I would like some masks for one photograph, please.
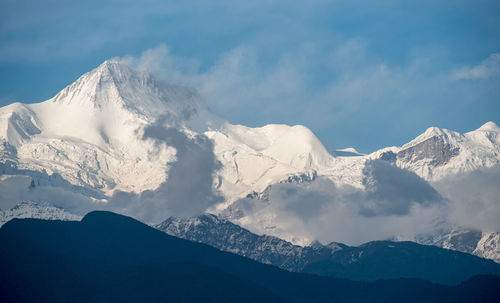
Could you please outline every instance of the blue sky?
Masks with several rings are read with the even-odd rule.
[[[68,84],[106,59],[119,57],[137,67],[150,69],[165,80],[196,86],[215,113],[234,123],[256,126],[272,123],[302,124],[311,128],[329,149],[353,146],[366,153],[385,146],[403,144],[422,132],[430,125],[462,131],[473,130],[489,120],[500,124],[500,1],[216,1],[44,1],[2,0],[0,4],[0,106],[16,101],[28,103],[42,101],[51,97]]]

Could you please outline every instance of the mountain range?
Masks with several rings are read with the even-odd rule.
[[[364,155],[351,148],[330,153],[308,127],[273,124],[255,128],[231,124],[211,112],[195,89],[164,82],[144,71],[136,71],[119,62],[106,61],[65,88],[54,97],[44,102],[31,104],[14,103],[0,109],[0,206],[3,218],[12,218],[17,204],[25,201],[23,208],[54,207],[66,213],[52,216],[61,219],[70,214],[74,220],[95,209],[104,209],[130,215],[150,224],[158,224],[173,215],[187,217],[207,212],[239,225],[258,235],[266,234],[285,240],[299,251],[318,240],[325,243],[336,241],[354,245],[374,240],[409,240],[459,250],[500,261],[497,184],[500,159],[500,129],[493,121],[465,134],[432,126],[404,146],[386,148]]]
[[[222,218],[211,215],[203,215],[193,218],[172,217],[154,227],[173,236],[202,243],[267,264],[271,264],[290,271],[309,273],[361,281],[374,281],[382,279],[409,278],[420,278],[443,284],[458,284],[478,274],[500,274],[500,264],[464,253],[446,249],[409,242],[375,241],[354,247],[339,243],[333,242],[326,245],[315,243],[311,246],[301,247],[272,236],[259,236]]]

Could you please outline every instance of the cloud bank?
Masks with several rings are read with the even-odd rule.
[[[476,171],[447,178],[434,184],[435,188],[447,199],[451,201],[447,217],[452,224],[489,232],[500,232],[500,192],[500,167],[481,169]]]
[[[384,161],[367,161],[364,171],[366,191],[349,186],[337,186],[329,179],[321,177],[309,183],[292,184],[288,183],[272,185],[269,189],[268,199],[263,201],[248,198],[237,201],[230,211],[243,217],[249,215],[259,223],[251,225],[256,232],[290,235],[296,235],[298,239],[318,240],[324,243],[334,241],[349,244],[358,244],[377,239],[412,239],[421,234],[427,234],[434,230],[448,207],[448,202],[433,187],[413,173],[396,167]]]
[[[334,241],[356,246],[367,241],[386,239],[414,240],[441,230],[457,227],[490,232],[500,232],[500,188],[500,167],[485,169],[458,176],[450,177],[438,182],[430,184],[411,172],[401,169],[381,160],[367,161],[364,171],[365,191],[349,186],[337,186],[329,179],[320,177],[311,182],[274,184],[268,188],[265,199],[247,198],[238,200],[228,211],[234,218],[243,218],[242,224],[252,222],[248,227],[255,232],[287,236],[298,241],[305,239],[328,243]],[[223,200],[213,188],[213,176],[219,165],[213,154],[211,141],[204,137],[187,135],[158,121],[144,132],[145,139],[175,147],[177,151],[177,160],[169,165],[169,178],[157,190],[144,192],[140,194],[117,193],[106,203],[96,202],[83,195],[56,186],[38,186],[30,188],[30,178],[26,176],[5,177],[0,184],[1,197],[0,208],[5,210],[21,200],[43,201],[62,207],[73,213],[82,215],[94,209],[105,209],[128,215],[150,223],[157,223],[172,215],[183,216],[195,216]]]
[[[259,233],[281,235],[301,243],[317,239],[324,244],[333,241],[354,245],[358,245],[369,241],[385,239],[414,240],[426,235],[431,235],[438,231],[457,227],[483,231],[500,232],[500,223],[497,219],[500,215],[500,193],[498,186],[500,179],[500,168],[483,170],[462,176],[451,177],[438,183],[430,184],[413,173],[396,167],[384,161],[367,161],[364,173],[366,191],[348,186],[336,186],[332,181],[321,177],[310,183],[292,184],[288,183],[271,185],[266,199],[247,198],[237,201],[228,212],[245,224],[250,228]]]

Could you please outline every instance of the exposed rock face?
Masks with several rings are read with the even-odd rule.
[[[390,151],[388,151],[380,154],[379,159],[382,160],[390,162],[396,161],[397,160],[397,156],[394,152]]]
[[[402,161],[408,163],[415,163],[421,160],[427,159],[429,161],[429,165],[434,166],[434,167],[443,165],[449,162],[451,158],[452,158],[458,155],[460,150],[459,147],[456,147],[444,142],[442,138],[434,136],[416,145],[402,150],[397,153],[397,160]]]

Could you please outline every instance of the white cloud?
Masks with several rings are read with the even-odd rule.
[[[441,194],[451,201],[448,216],[450,222],[460,226],[464,226],[469,228],[492,232],[500,232],[500,186],[500,168],[499,166],[487,169],[482,169],[469,173],[447,178],[435,184]]]
[[[168,47],[163,44],[145,51],[138,57],[127,56],[117,59],[138,69],[148,70],[167,80],[195,87],[213,110],[234,122],[243,123],[253,119],[252,123],[275,122],[277,116],[286,106],[286,119],[299,124],[320,123],[331,124],[332,117],[345,116],[341,119],[348,118],[368,103],[381,103],[400,98],[410,88],[402,89],[406,80],[418,83],[416,76],[419,62],[400,68],[394,68],[383,62],[375,62],[367,57],[364,42],[357,40],[350,40],[331,50],[324,50],[313,44],[306,43],[281,54],[273,61],[266,63],[255,47],[247,45],[241,45],[223,53],[213,65],[201,70],[201,62],[188,58],[173,55]],[[249,120],[248,113],[256,113],[257,117],[253,116]],[[316,119],[309,119],[308,114],[316,115]],[[321,110],[310,113],[315,107]]]
[[[431,185],[411,172],[393,166],[381,161],[368,162],[364,170],[366,191],[348,186],[337,186],[327,178],[319,178],[310,183],[294,184],[276,184],[271,186],[267,201],[244,198],[233,205],[232,213],[242,215],[240,222],[255,232],[285,236],[290,240],[294,239],[303,244],[314,239],[325,243],[333,241],[354,245],[376,240],[396,238],[400,240],[412,240],[454,227],[459,227],[492,232],[500,232],[500,190],[498,186],[500,178],[500,168],[486,169],[463,175],[451,177]]]
[[[172,54],[169,48],[166,44],[160,44],[157,46],[143,51],[140,56],[136,57],[132,56],[116,57],[112,59],[119,61],[129,66],[138,70],[143,70],[154,74],[170,82],[182,84],[194,84],[191,78],[199,73],[199,64],[196,60],[183,57],[176,56]]]
[[[475,66],[471,67],[465,67],[455,71],[451,75],[452,79],[457,80],[487,79],[496,77],[500,76],[500,53],[493,53],[479,64]]]

